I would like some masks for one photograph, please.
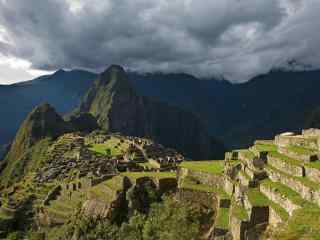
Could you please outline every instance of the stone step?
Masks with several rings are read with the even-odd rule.
[[[220,207],[218,210],[218,211],[215,222],[215,236],[219,236],[221,235],[228,230],[229,226],[229,208],[224,208]]]
[[[292,136],[288,135],[277,135],[275,138],[275,144],[280,147],[294,146],[305,147],[303,148],[314,149],[318,149],[318,137],[311,136],[295,135]]]
[[[274,182],[278,182],[290,188],[296,192],[299,193],[302,198],[306,200],[317,204],[320,206],[320,187],[318,183],[311,181],[307,178],[303,177],[298,177],[288,174],[287,173],[275,168],[271,166],[266,166],[266,170],[270,179]]]
[[[295,210],[300,208],[305,204],[306,200],[305,200],[296,192],[290,188],[278,182],[273,182],[269,179],[261,182],[260,189],[260,191],[266,195],[271,201],[279,205],[291,216]]]
[[[266,178],[267,178],[267,174],[265,170],[256,169],[256,168],[253,169],[248,166],[244,169],[245,172],[250,178],[251,179],[257,182],[262,180]]]
[[[302,163],[298,160],[289,157],[278,152],[272,152],[268,154],[267,159],[267,163],[273,167],[286,173],[290,175],[296,176],[299,177],[304,177],[305,175],[305,171]]]
[[[256,171],[258,171],[263,170],[264,164],[265,166],[265,161],[256,156],[255,155],[252,151],[248,150],[239,150],[239,159],[243,167],[248,167],[253,170]],[[248,172],[247,174],[249,174]]]
[[[256,187],[257,185],[257,181],[253,180],[255,179],[250,178],[250,177],[245,171],[241,170],[242,171],[239,171],[237,178],[239,181],[239,182],[242,186],[249,187]]]
[[[274,152],[278,150],[278,148],[272,141],[264,142],[256,141],[255,143],[250,149],[256,156],[265,160],[266,157],[269,152]]]
[[[234,201],[233,201],[230,209],[229,224],[230,232],[232,236],[232,239],[239,240],[245,239],[245,233],[246,231],[250,226],[249,218],[246,209],[239,204]]]
[[[270,200],[269,217],[269,225],[273,227],[277,227],[284,223],[288,221],[289,217],[289,215],[287,211],[279,205],[274,202]]]
[[[297,160],[308,163],[311,162],[319,160],[319,152],[315,150],[302,147],[298,146],[288,146],[286,147],[279,147],[279,152],[291,158],[297,159]]]
[[[249,218],[252,225],[255,225],[263,223],[267,223],[269,218],[269,201],[267,197],[262,193],[259,190],[259,188],[250,188],[245,192],[244,199],[244,206],[248,213]]]

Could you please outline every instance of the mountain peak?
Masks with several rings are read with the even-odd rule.
[[[53,75],[60,75],[65,73],[66,71],[63,69],[58,69],[56,72],[55,71]]]
[[[124,80],[127,81],[127,77],[124,68],[119,65],[112,65],[106,69],[103,73],[101,73],[100,77],[100,81],[103,83],[108,83],[112,81]]]
[[[59,116],[55,110],[51,105],[47,103],[43,103],[35,108],[27,117],[22,126],[21,130],[30,135],[31,139],[37,140],[46,137],[55,137],[66,131],[66,124],[60,115]]]

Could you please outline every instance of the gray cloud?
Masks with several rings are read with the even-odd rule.
[[[120,64],[132,69],[142,71],[186,72],[203,77],[221,75],[234,81],[243,81],[257,74],[268,71],[274,67],[284,66],[287,62],[294,59],[299,62],[316,67],[320,67],[320,53],[317,51],[320,39],[318,15],[320,8],[320,0],[196,0],[80,0],[0,0],[0,24],[6,31],[10,44],[0,42],[0,54],[20,58],[30,61],[35,69],[52,70],[60,68],[82,68],[96,70],[102,70],[105,66],[113,63]],[[70,2],[79,4],[77,12],[70,9]]]

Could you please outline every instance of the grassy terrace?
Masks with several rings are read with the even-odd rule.
[[[299,146],[288,146],[288,150],[289,150],[298,154],[306,155],[310,155],[315,154],[318,152],[315,150],[306,148]]]
[[[158,165],[157,167],[154,163],[153,165],[152,162],[146,162],[142,163],[138,163],[139,166],[150,169],[158,169]]]
[[[122,175],[120,176],[125,176],[129,177],[129,178],[134,180],[143,177],[153,177],[161,179],[162,178],[176,178],[176,173],[174,172],[125,172],[120,174]]]
[[[267,179],[263,181],[260,184],[273,189],[274,191],[279,192],[285,196],[290,200],[297,205],[302,206],[307,202],[296,192],[290,188],[278,182],[272,182],[271,180]]]
[[[317,161],[312,162],[308,163],[303,164],[307,167],[315,168],[316,169],[320,170],[320,161],[319,160]]]
[[[219,208],[218,213],[216,220],[215,226],[222,229],[228,229],[229,225],[229,210],[231,209],[227,208]]]
[[[277,150],[277,146],[273,144],[258,144],[254,145],[255,149],[260,152],[276,152]]]
[[[253,159],[255,157],[254,153],[247,149],[242,149],[237,151],[242,154],[245,158],[249,159]]]
[[[298,166],[302,166],[304,164],[301,161],[291,158],[285,155],[278,152],[270,152],[269,155],[271,157],[276,158],[280,160],[284,161],[290,164]]]
[[[287,221],[289,219],[289,215],[286,210],[281,207],[281,206],[270,200],[269,203],[269,204],[275,212],[277,212],[283,221]]]
[[[115,137],[111,137],[108,141],[102,144],[95,144],[91,146],[90,150],[100,154],[107,155],[111,154],[109,155],[115,156],[121,154],[128,149],[129,146],[130,145],[126,142],[121,143],[118,147],[119,142],[120,144],[120,139],[119,139]]]
[[[239,219],[244,221],[248,221],[249,219],[248,214],[245,208],[241,206],[239,206],[234,200],[232,201],[231,214]]]
[[[230,199],[229,195],[221,188],[217,188],[212,186],[203,184],[199,184],[195,182],[190,179],[186,178],[187,179],[184,179],[181,185],[181,188],[193,190],[197,191],[201,191],[211,193],[216,193],[223,199]]]
[[[268,206],[269,204],[269,200],[265,195],[260,192],[258,188],[250,188],[249,190],[248,188],[247,195],[248,199],[253,206],[258,206],[256,207],[264,206]]]
[[[220,160],[218,161],[185,161],[179,166],[195,171],[199,171],[208,173],[213,174],[223,174],[224,166],[224,161]]]
[[[310,188],[315,190],[319,190],[320,186],[316,183],[306,178],[302,177],[298,177],[290,175],[269,165],[265,167],[268,171],[269,170],[273,172],[276,172],[283,176],[284,177],[289,178],[301,183],[306,186]]]
[[[296,210],[291,218],[289,219],[287,224],[283,225],[281,231],[277,231],[276,235],[273,239],[281,239],[288,240],[293,239],[320,240],[320,208],[314,205],[309,204],[309,206]]]

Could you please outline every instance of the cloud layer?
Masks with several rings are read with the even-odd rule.
[[[145,71],[186,72],[202,77],[215,76],[222,76],[234,81],[242,81],[276,67],[284,66],[288,61],[294,60],[299,63],[316,68],[320,66],[320,54],[318,50],[320,38],[318,15],[320,11],[320,0],[314,0],[171,0],[27,0],[0,0],[0,54],[7,57],[13,57],[31,62],[33,68],[43,70],[54,70],[60,68],[82,68],[101,71],[106,65],[117,63],[134,70]]]

